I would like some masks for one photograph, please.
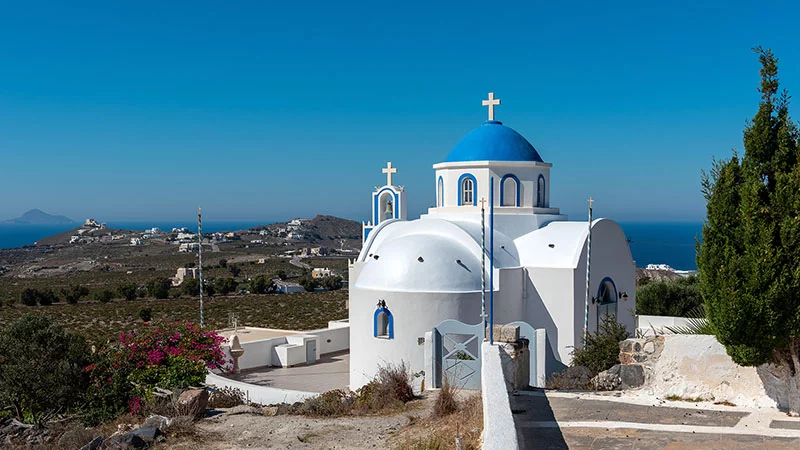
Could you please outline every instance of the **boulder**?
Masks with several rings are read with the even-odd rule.
[[[177,403],[182,406],[186,414],[196,417],[202,417],[205,413],[206,408],[208,403],[209,395],[207,391],[203,389],[191,389],[193,390],[188,390],[181,393]]]
[[[81,448],[80,450],[99,450],[101,447],[105,439],[101,436],[98,436],[88,443]]]
[[[140,437],[130,432],[123,434],[114,436],[106,440],[103,445],[103,449],[116,450],[137,450],[146,449],[150,445]]]
[[[150,415],[144,422],[141,427],[144,428],[156,428],[162,431],[168,427],[170,423],[170,419],[164,416],[158,415]]]
[[[225,413],[226,415],[249,414],[261,414],[261,411],[257,408],[247,405],[238,405],[228,409]]]
[[[628,389],[640,387],[644,384],[645,378],[643,365],[620,365],[618,364],[607,370],[600,373],[592,379],[592,383],[597,390],[607,390]]]
[[[155,427],[143,427],[129,433],[130,434],[137,436],[149,445],[154,444],[158,438],[162,435],[161,431]]]
[[[566,369],[557,376],[558,382],[557,388],[564,389],[586,389],[589,385],[592,378],[592,374],[590,369],[584,366],[571,366]]]
[[[620,388],[625,389],[637,388],[644,385],[645,379],[644,367],[641,365],[618,365],[619,369],[618,374],[620,381]]]

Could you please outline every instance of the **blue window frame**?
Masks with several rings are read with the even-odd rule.
[[[536,203],[537,207],[546,207],[546,197],[545,193],[546,185],[544,177],[542,174],[540,174],[537,181],[537,201]]]
[[[517,207],[521,206],[520,199],[520,183],[518,178],[512,174],[508,174],[503,176],[500,183],[500,206],[515,206]],[[509,192],[509,187],[513,188],[513,192]],[[513,182],[513,187],[509,185]]]
[[[458,206],[474,206],[476,203],[477,190],[478,186],[475,177],[469,173],[464,173],[459,177],[458,184]]]
[[[376,309],[373,318],[373,336],[376,338],[393,339],[394,335],[393,320],[393,316],[390,310],[384,306]]]

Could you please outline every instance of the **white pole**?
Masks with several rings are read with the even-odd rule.
[[[590,267],[591,245],[591,237],[592,233],[591,229],[592,225],[592,205],[594,201],[590,196],[589,203],[589,213],[588,228],[587,249],[586,272],[585,310],[584,331],[584,337],[588,337],[589,333],[589,313],[590,279]]]
[[[203,283],[202,260],[202,231],[201,212],[201,208],[198,207],[198,239],[199,245],[198,249],[199,271],[200,289],[199,287],[200,303],[200,325],[202,329],[204,326],[204,321],[203,298]]]

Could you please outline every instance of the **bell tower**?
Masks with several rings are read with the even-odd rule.
[[[370,231],[382,223],[394,219],[407,220],[406,211],[406,196],[404,187],[393,185],[393,175],[397,172],[397,168],[392,166],[392,162],[388,162],[386,167],[382,169],[382,173],[386,174],[387,178],[386,186],[376,187],[372,194],[372,220],[366,223],[362,223],[362,242],[366,242]]]

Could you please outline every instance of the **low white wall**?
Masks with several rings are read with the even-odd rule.
[[[780,387],[773,384],[778,381],[767,380],[766,386],[759,373],[760,368],[739,366],[728,356],[724,347],[712,335],[666,335],[664,339],[663,349],[660,355],[652,362],[645,365],[647,383],[641,390],[646,394],[661,397],[672,395],[688,398],[702,398],[708,400],[727,401],[742,407],[778,407],[776,400],[768,395],[768,389],[773,391]]]
[[[243,370],[260,367],[279,365],[274,348],[279,345],[287,343],[286,337],[279,337],[243,343],[241,345],[245,351],[239,359],[239,369]],[[225,355],[226,359],[231,359],[230,346],[225,344],[222,348]]]
[[[638,315],[637,318],[637,330],[640,336],[644,337],[665,334],[674,334],[665,327],[685,327],[690,325],[690,319],[682,317],[662,316]]]
[[[508,394],[501,364],[500,347],[484,342],[481,349],[482,354],[481,377],[484,428],[482,438],[482,450],[514,450],[519,448],[518,443],[516,429],[510,407]]]
[[[246,398],[250,401],[264,405],[269,405],[283,403],[291,404],[297,402],[301,402],[308,398],[314,397],[319,395],[318,393],[281,389],[255,385],[233,380],[213,373],[208,373],[205,382],[218,388],[230,387],[238,389],[245,393]]]
[[[349,326],[345,326],[337,325],[336,329],[331,327],[324,329],[309,331],[306,334],[317,336],[317,349],[318,355],[346,350],[350,348],[350,337]]]

